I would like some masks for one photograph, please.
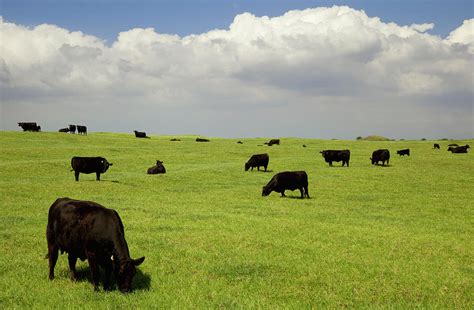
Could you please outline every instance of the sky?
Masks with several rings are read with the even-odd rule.
[[[51,1],[0,0],[0,130],[20,130],[17,121],[37,121],[45,131],[55,131],[70,124],[86,124],[91,132],[129,132],[137,130],[166,135],[194,134],[212,137],[293,137],[354,139],[358,136],[381,135],[397,139],[473,138],[474,129],[473,105],[474,101],[474,1],[254,1]]]

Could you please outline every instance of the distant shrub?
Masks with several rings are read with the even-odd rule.
[[[357,140],[361,140],[364,139],[360,136],[359,136],[355,139]]]
[[[426,141],[426,138],[422,138],[421,141]]]
[[[400,141],[405,141],[405,139],[400,139]]]
[[[371,135],[364,138],[359,139],[361,140],[368,141],[391,141],[391,139],[381,136],[373,135]]]
[[[450,140],[446,138],[442,138],[442,139],[439,140],[441,141],[446,141]]]

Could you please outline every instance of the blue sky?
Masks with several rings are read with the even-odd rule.
[[[373,0],[349,1],[271,0],[224,1],[220,0],[168,1],[153,0],[145,1],[138,0],[134,1],[75,0],[71,1],[55,0],[1,0],[0,14],[5,20],[19,24],[30,26],[35,26],[44,23],[54,24],[72,31],[81,31],[85,33],[94,35],[111,43],[116,39],[118,33],[133,28],[142,28],[153,27],[157,32],[184,35],[206,32],[215,28],[226,29],[238,13],[249,12],[258,16],[279,16],[289,10],[302,9],[321,6],[346,5],[356,9],[363,10],[370,16],[378,16],[385,22],[394,22],[400,25],[409,25],[415,23],[434,23],[436,27],[428,32],[445,37],[465,20],[474,17],[474,1],[470,0]]]
[[[131,132],[137,130],[153,134],[191,134],[228,137],[300,137],[353,139],[358,136],[381,135],[396,139],[443,138],[472,138],[474,134],[474,84],[472,72],[474,65],[474,1],[389,1],[254,1],[50,1],[0,0],[0,130],[18,130],[17,122],[37,121],[45,131],[55,131],[70,124],[85,124],[91,131]]]

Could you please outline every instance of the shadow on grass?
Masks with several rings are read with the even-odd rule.
[[[137,271],[132,281],[132,289],[135,291],[149,290],[151,283],[151,277],[147,274],[143,273],[138,267],[136,270]],[[90,268],[86,266],[76,268],[77,282],[89,282],[92,288],[93,286],[92,279],[91,277]],[[118,290],[117,282],[116,278],[113,273],[111,277],[111,282],[110,291]],[[105,279],[105,275],[104,270],[100,268],[100,276],[99,285],[102,290]]]

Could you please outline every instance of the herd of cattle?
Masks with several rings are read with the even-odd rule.
[[[49,261],[49,279],[54,279],[54,270],[58,257],[59,251],[68,253],[69,271],[71,279],[76,280],[76,265],[77,259],[88,260],[93,283],[94,290],[98,290],[100,276],[99,267],[103,268],[105,272],[104,289],[108,291],[111,287],[110,279],[113,272],[120,291],[126,293],[132,290],[131,284],[136,271],[136,267],[144,261],[145,256],[135,260],[131,258],[125,236],[123,224],[117,212],[90,201],[75,200],[68,198],[59,198],[50,206],[46,234],[48,249],[47,257]],[[285,197],[285,190],[299,190],[302,198],[310,198],[308,190],[308,174],[304,171],[286,171],[275,174],[262,189],[262,196],[268,196],[274,191]],[[89,174],[96,173],[96,181],[100,181],[100,175],[106,172],[113,164],[108,162],[104,157],[76,157],[71,158],[71,166],[77,182],[81,173]],[[325,161],[331,166],[333,162],[342,162],[342,166],[349,167],[350,155],[350,150],[324,150],[320,152]],[[266,172],[269,164],[269,154],[253,154],[244,166],[245,171],[263,168]],[[370,158],[372,165],[389,165],[390,153],[388,149],[374,150]],[[162,174],[167,172],[162,161],[157,160],[155,165],[147,169],[147,174]],[[59,131],[66,132],[87,134],[86,126],[68,125],[70,126]],[[467,153],[470,145],[460,146],[451,143],[447,149],[453,153]],[[41,127],[34,123],[17,123],[26,131],[40,131]],[[404,149],[396,151],[399,156],[410,156],[410,149]],[[144,132],[134,131],[136,138],[148,138]],[[269,146],[281,144],[279,139],[273,139],[266,143]],[[209,142],[209,139],[197,138],[195,142]],[[434,144],[434,149],[440,149],[439,144]],[[180,141],[178,138],[170,141]]]

